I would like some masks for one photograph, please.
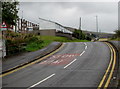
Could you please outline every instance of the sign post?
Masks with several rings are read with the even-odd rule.
[[[3,22],[2,25],[2,31],[7,30],[7,27],[5,22]]]
[[[2,53],[2,57],[3,59],[6,55],[6,44],[4,43],[6,43],[4,38],[3,37],[4,36],[3,31],[7,30],[7,27],[5,22],[3,22],[1,28],[2,34],[2,41],[0,41]]]

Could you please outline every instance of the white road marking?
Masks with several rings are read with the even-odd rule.
[[[55,61],[52,63],[59,63],[59,60]]]
[[[32,88],[38,85],[47,80],[55,75],[56,74],[53,74],[44,79],[33,85],[26,89],[28,89]]]
[[[88,44],[84,43],[85,47],[85,49],[87,49],[87,45]]]
[[[81,56],[86,52],[84,51],[79,55]]]
[[[87,46],[86,42],[85,44],[84,42],[85,46]]]
[[[71,64],[77,60],[76,58],[75,60],[74,60],[64,67],[64,69],[71,65]]]
[[[85,46],[85,49],[87,49],[87,46]]]

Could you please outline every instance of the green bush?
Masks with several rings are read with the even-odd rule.
[[[43,43],[43,41],[41,39],[32,34],[18,33],[16,33],[12,31],[7,30],[9,31],[4,31],[4,38],[6,41],[6,45],[7,55],[9,55],[24,51],[31,51],[29,50],[27,49],[32,49],[33,48],[35,50],[37,50],[41,48],[42,46],[39,45]],[[30,50],[32,51],[34,50]]]
[[[80,40],[78,39],[70,40],[64,37],[48,36],[36,36],[32,34],[18,33],[16,33],[12,31],[7,30],[9,31],[5,31],[4,34],[5,34],[4,37],[5,41],[6,39],[6,43],[7,55],[9,55],[24,51],[35,51],[47,46],[48,45],[52,42],[54,41],[61,42],[85,42],[88,40]],[[84,34],[83,37],[81,38],[84,38]]]
[[[81,31],[83,30],[78,30],[76,29],[73,33],[73,37],[74,37],[81,40],[85,40],[85,34]]]

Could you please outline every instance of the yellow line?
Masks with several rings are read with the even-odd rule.
[[[35,61],[21,67],[16,69],[4,74],[0,75],[0,77],[3,77],[13,73],[17,71],[27,67],[36,63],[52,55],[59,51],[64,45],[63,43],[61,46],[61,47],[58,48],[58,49],[51,53]]]
[[[109,47],[111,51],[111,53],[112,55],[111,55],[111,59],[109,65],[103,78],[98,87],[98,89],[100,89],[102,86],[105,80],[109,70],[110,70],[111,65],[112,65],[112,68],[109,76],[106,83],[105,83],[104,89],[106,89],[108,87],[109,84],[113,74],[113,71],[114,71],[115,65],[116,64],[116,52],[115,52],[115,49],[110,44],[106,43]],[[113,65],[112,65],[113,56],[114,56],[114,61],[113,61]],[[112,54],[112,53],[114,53]],[[114,55],[113,55],[114,54]]]
[[[113,50],[114,54],[114,60],[112,68],[108,79],[105,85],[105,88],[108,87],[109,84],[113,74],[116,62],[116,53],[114,48],[110,45]]]
[[[98,89],[100,89],[100,86],[101,88],[103,84],[107,75],[109,70],[110,70],[110,67],[112,63],[113,57],[113,55],[112,55],[111,56],[110,62],[105,74],[104,75],[104,76],[98,87]],[[112,50],[108,44],[109,43],[105,43],[109,46],[111,53],[112,54],[112,51]]]

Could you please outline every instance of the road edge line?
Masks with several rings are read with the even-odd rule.
[[[116,60],[115,58],[117,58],[113,56],[116,55],[116,53],[113,47],[111,46],[111,44],[108,43],[108,42],[104,42],[109,48],[111,52],[111,58],[110,58],[110,61],[106,71],[101,81],[101,80],[97,89],[100,89],[105,81],[107,75],[109,71],[111,72],[108,76],[106,83],[105,83],[105,86],[103,86],[106,89],[108,86],[110,82],[111,79],[111,76],[110,77],[111,73],[112,73],[113,76],[113,71],[114,71],[115,63],[113,63]],[[110,67],[112,66],[112,69],[110,70]],[[114,50],[114,51],[113,50]],[[113,63],[113,64],[112,63]],[[114,66],[114,67],[113,67]],[[113,70],[113,71],[112,71]],[[112,71],[112,72],[111,71]],[[102,89],[103,89],[103,88]]]
[[[105,87],[108,87],[113,74],[115,68],[116,60],[117,56],[116,58],[116,53],[114,48],[112,48],[114,47],[110,45],[113,50],[114,58],[113,56],[114,61],[113,62],[112,68],[107,81],[105,85]]]

